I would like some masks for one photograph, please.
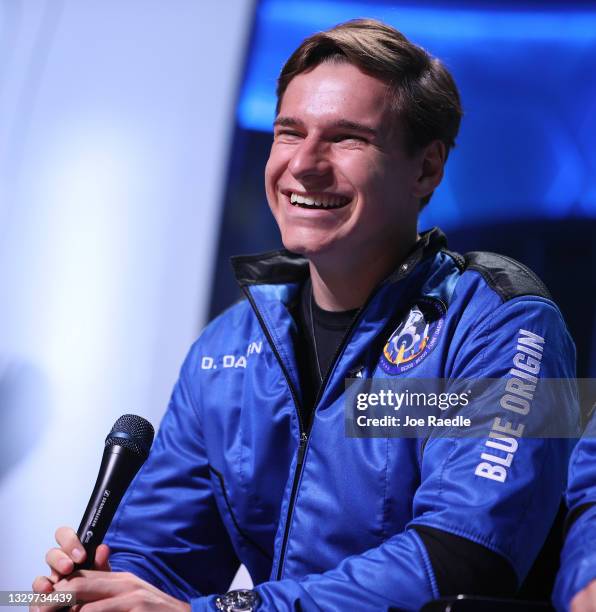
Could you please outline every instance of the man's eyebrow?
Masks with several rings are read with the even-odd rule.
[[[379,132],[374,128],[369,126],[361,123],[343,119],[333,122],[332,126],[338,128],[363,132],[367,133],[371,135],[376,136]]]
[[[365,124],[345,119],[341,119],[330,124],[330,128],[351,130],[369,134],[375,137],[378,133],[378,130]],[[299,127],[304,128],[304,122],[296,118],[288,116],[282,116],[275,119],[273,126],[292,127]]]
[[[292,117],[286,117],[282,116],[276,118],[272,126],[295,127],[304,127],[304,123],[300,120],[296,118]]]

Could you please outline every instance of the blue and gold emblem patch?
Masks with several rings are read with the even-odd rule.
[[[393,375],[400,374],[414,367],[423,361],[426,357],[435,347],[444,324],[445,309],[442,303],[430,298],[422,298],[411,308],[407,316],[392,334],[384,347],[379,364],[382,370],[388,374]]]

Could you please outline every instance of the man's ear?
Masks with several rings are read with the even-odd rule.
[[[419,159],[419,174],[414,185],[413,195],[420,199],[432,193],[438,186],[443,178],[443,174],[446,157],[446,148],[444,143],[439,140],[434,140],[416,154]]]

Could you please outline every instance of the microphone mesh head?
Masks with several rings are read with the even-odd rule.
[[[126,414],[118,418],[107,437],[105,443],[105,447],[116,446],[122,446],[129,449],[136,454],[145,457],[148,455],[154,436],[154,429],[150,422],[143,418],[136,415]]]

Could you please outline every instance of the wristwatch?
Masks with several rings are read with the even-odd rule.
[[[257,605],[261,602],[257,592],[250,590],[234,590],[222,595],[218,596],[215,601],[216,608],[224,612],[251,612],[257,609]]]

